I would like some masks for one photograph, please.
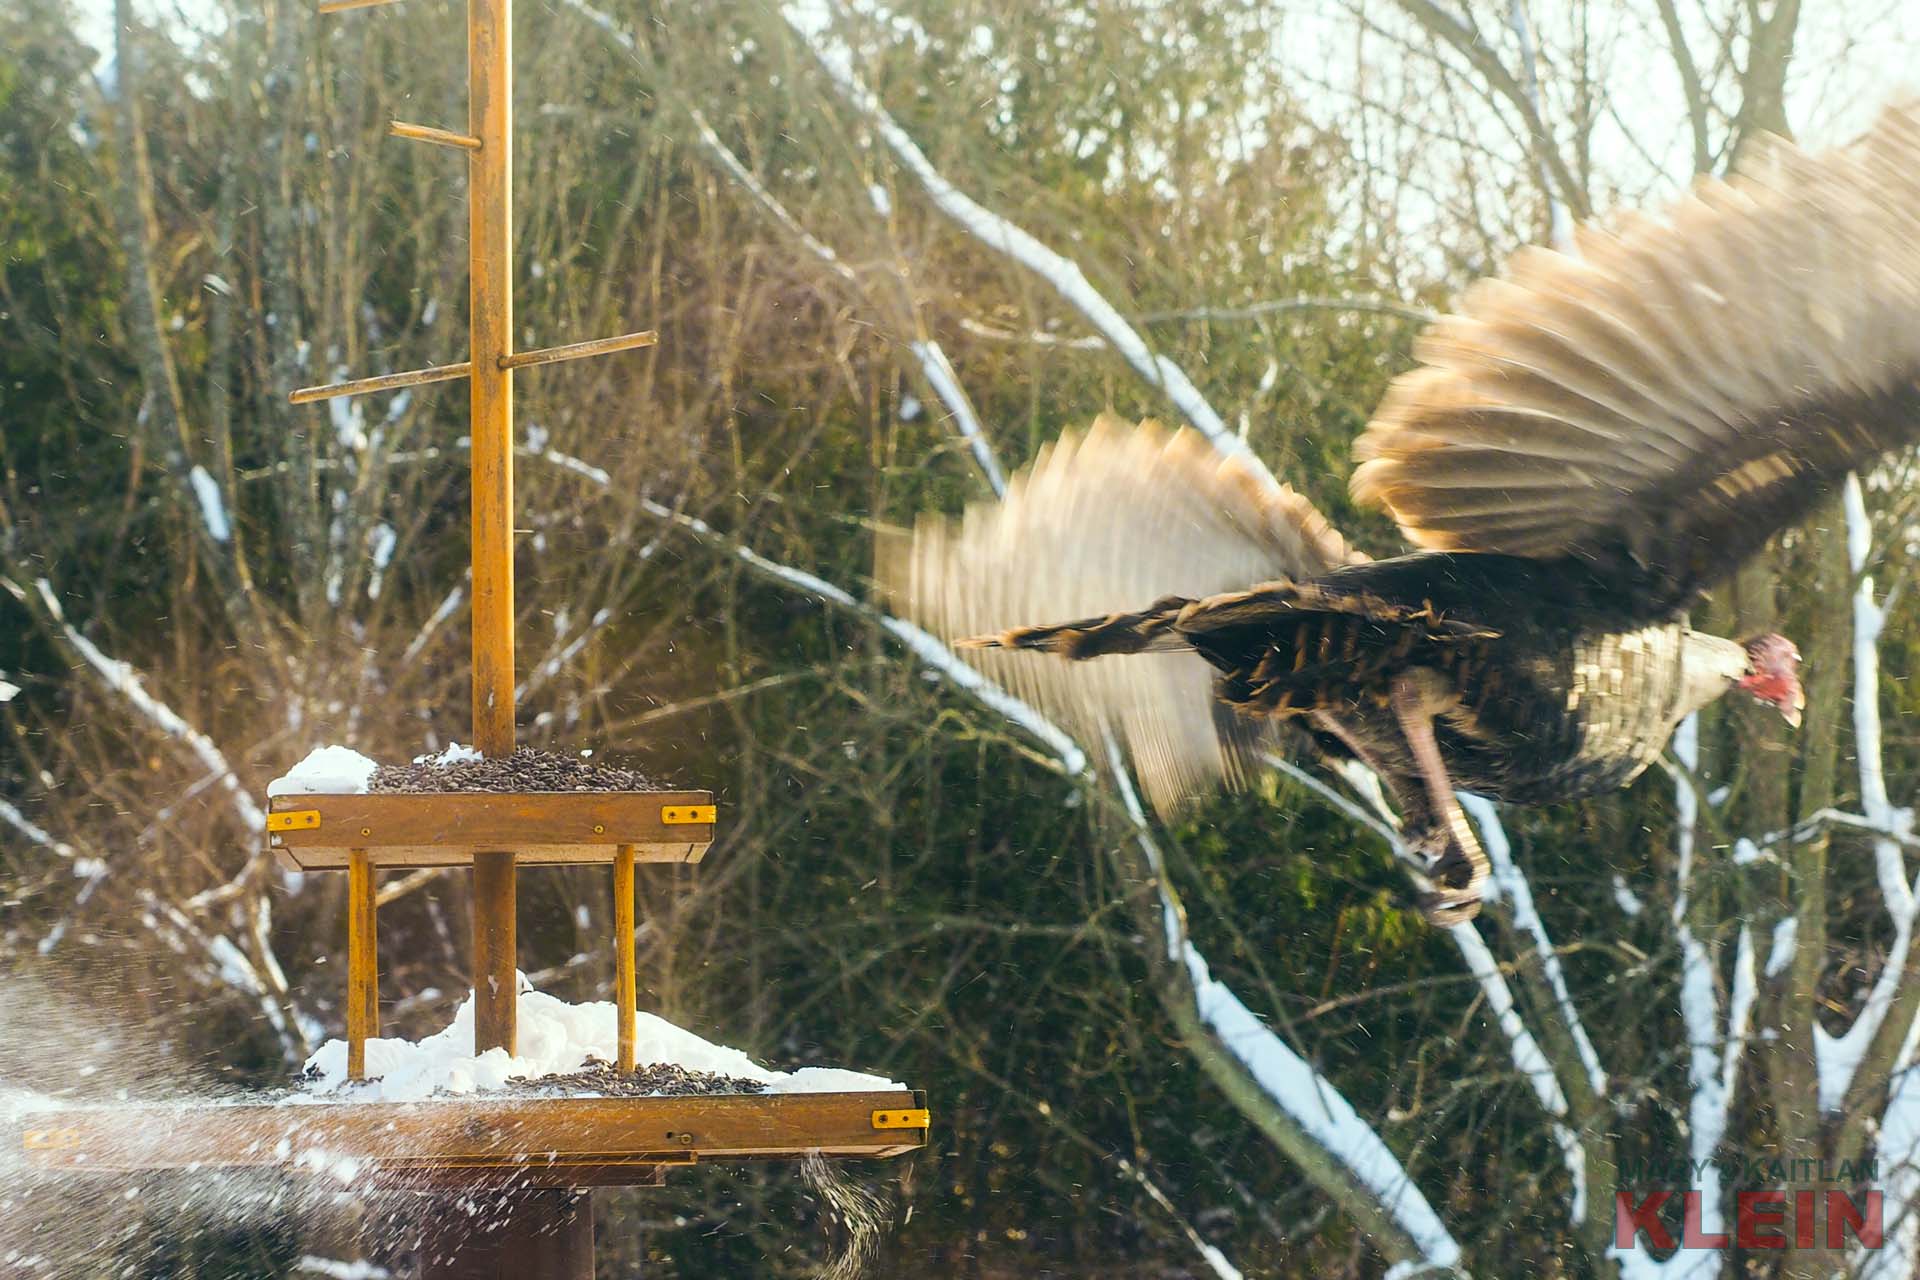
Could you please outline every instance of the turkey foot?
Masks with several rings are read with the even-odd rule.
[[[1423,782],[1433,822],[1407,834],[1409,847],[1427,859],[1427,874],[1434,887],[1420,896],[1420,907],[1429,924],[1443,928],[1468,922],[1478,915],[1489,868],[1486,858],[1459,807],[1433,731],[1433,717],[1443,701],[1424,672],[1399,674],[1392,683],[1391,704]]]
[[[1473,920],[1480,910],[1485,873],[1477,859],[1479,852],[1476,846],[1470,853],[1443,828],[1434,828],[1407,840],[1408,848],[1427,862],[1426,882],[1430,887],[1415,896],[1415,902],[1427,922],[1437,928],[1446,928]]]

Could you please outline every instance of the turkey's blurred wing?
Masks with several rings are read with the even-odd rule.
[[[1066,433],[1011,482],[1001,503],[972,505],[960,520],[924,517],[910,536],[882,542],[878,576],[894,607],[944,640],[1132,608],[1169,596],[1199,597],[1280,577],[1307,577],[1358,559],[1306,499],[1238,460],[1223,457],[1191,429],[1170,433],[1151,420],[1136,427],[1104,414],[1084,437]],[[1154,652],[1073,662],[1038,653],[967,649],[965,660],[1056,721],[1097,757],[1107,732],[1124,746],[1151,801],[1163,814],[1183,797],[1223,780],[1236,782],[1250,727],[1215,723],[1211,667],[1192,651]]]
[[[1356,448],[1355,498],[1387,508],[1413,543],[1430,549],[1498,552],[1543,559],[1571,555],[1592,566],[1650,619],[1677,610],[1736,567],[1844,475],[1920,434],[1920,108],[1890,109],[1859,142],[1815,157],[1770,139],[1732,181],[1703,180],[1662,219],[1628,215],[1608,229],[1583,228],[1575,257],[1533,248],[1516,255],[1503,278],[1480,282],[1414,348],[1424,366],[1395,382]]]

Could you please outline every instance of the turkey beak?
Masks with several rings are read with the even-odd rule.
[[[1804,690],[1795,687],[1792,702],[1781,707],[1781,713],[1787,724],[1794,729],[1799,729],[1802,723],[1805,700]]]

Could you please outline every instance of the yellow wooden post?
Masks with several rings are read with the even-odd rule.
[[[512,347],[511,97],[511,0],[469,0],[469,135],[480,143],[470,154],[469,211],[472,638],[472,712],[476,744],[488,757],[510,754],[514,746],[514,588],[513,565],[512,370],[505,364]],[[511,850],[475,854],[473,980],[475,995],[475,1051],[516,1047],[515,916],[515,860]]]
[[[489,757],[509,755],[515,747],[515,698],[512,379],[514,369],[648,347],[658,339],[653,330],[515,352],[513,346],[512,265],[512,0],[468,0],[469,126],[466,133],[398,120],[390,124],[394,135],[460,150],[469,160],[470,359],[451,364],[297,389],[291,399],[300,403],[465,378],[470,390],[472,630],[472,707],[474,744]],[[516,856],[513,850],[475,851],[472,966],[476,1052],[516,1046]],[[392,2],[388,0],[322,0],[321,11],[328,13]]]
[[[348,885],[348,949],[346,1014],[349,1080],[365,1080],[365,1041],[379,1034],[375,876],[370,856],[366,849],[353,849],[350,854]]]
[[[616,852],[613,880],[614,906],[614,938],[616,954],[617,1070],[630,1073],[636,1066],[636,1026],[637,980],[635,946],[635,850],[631,844],[622,844]]]

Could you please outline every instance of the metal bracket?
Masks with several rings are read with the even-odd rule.
[[[300,829],[315,829],[321,825],[321,815],[319,810],[294,810],[268,813],[265,826],[269,832],[276,832]]]
[[[717,819],[717,805],[687,805],[685,806],[663,806],[660,817],[664,825],[714,824]]]
[[[925,1107],[893,1110],[879,1110],[872,1113],[872,1127],[877,1130],[898,1129],[924,1129],[930,1126],[930,1112]]]
[[[74,1127],[42,1130],[28,1130],[23,1133],[23,1149],[30,1151],[47,1151],[72,1149],[80,1146],[80,1131]]]

